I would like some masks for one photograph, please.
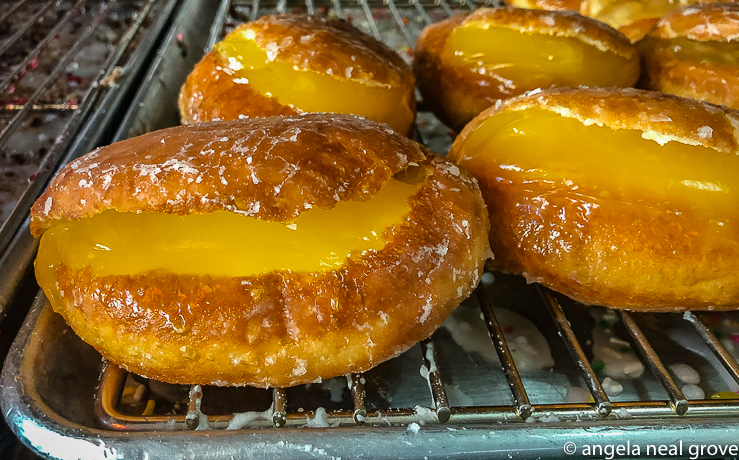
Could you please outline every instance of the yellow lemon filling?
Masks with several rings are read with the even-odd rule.
[[[739,46],[734,42],[728,42],[708,41],[704,42],[691,40],[687,38],[663,39],[648,37],[639,46],[647,52],[656,53],[666,53],[673,56],[680,61],[710,64],[720,64],[730,66],[734,66],[739,65]]]
[[[625,86],[634,83],[638,73],[638,58],[627,59],[611,51],[603,51],[576,38],[555,36],[539,33],[529,33],[503,27],[488,26],[483,23],[472,22],[458,27],[452,32],[445,49],[451,59],[483,75],[489,73],[499,76],[503,85],[516,94],[537,88],[556,86]]]
[[[250,84],[252,89],[265,96],[274,98],[282,104],[294,107],[304,112],[327,112],[358,115],[390,125],[394,130],[402,134],[407,134],[414,119],[409,100],[413,95],[408,88],[366,84],[349,78],[343,75],[331,75],[309,70],[299,69],[291,63],[270,59],[268,53],[262,49],[248,36],[251,30],[246,30],[232,34],[225,40],[214,47],[236,76],[235,83]]]
[[[335,269],[343,265],[347,258],[383,248],[387,243],[388,231],[404,222],[410,210],[409,198],[417,192],[418,186],[392,179],[370,200],[340,202],[330,210],[308,209],[291,223],[270,222],[225,211],[184,216],[156,213],[123,213],[108,211],[79,221],[61,221],[44,233],[35,266],[38,282],[52,301],[55,297],[55,277],[57,269],[63,264],[73,270],[79,270],[89,266],[93,276],[141,274],[155,270],[177,274],[241,277],[281,270],[313,272]]]
[[[627,205],[641,203],[667,214],[687,213],[705,222],[705,231],[733,236],[736,232],[739,174],[739,163],[735,157],[701,146],[688,145],[653,136],[638,130],[614,129],[593,125],[587,126],[578,120],[564,117],[544,110],[529,109],[524,111],[501,112],[489,118],[470,134],[463,145],[455,153],[455,160],[478,177],[485,177],[484,183],[493,184],[515,183],[525,188],[531,195],[562,194],[599,205],[604,200],[618,200]],[[710,136],[712,132],[709,126],[700,127],[701,135]]]

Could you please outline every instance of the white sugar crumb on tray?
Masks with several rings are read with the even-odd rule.
[[[316,409],[313,419],[306,415],[307,427],[314,428],[322,428],[329,427],[328,418],[325,408],[320,407]]]
[[[226,428],[228,430],[236,430],[241,429],[253,422],[261,420],[272,422],[273,405],[265,411],[263,412],[254,412],[254,411],[239,413],[235,413],[233,417]]]
[[[343,399],[343,394],[344,390],[347,385],[347,378],[343,377],[337,377],[335,378],[331,378],[321,382],[321,387],[329,392],[330,396],[330,400],[335,403],[340,403]]]
[[[563,421],[556,415],[551,412],[549,412],[544,414],[537,417],[537,421],[541,422],[550,423],[555,423]]]
[[[475,404],[473,398],[469,396],[460,389],[459,385],[446,384],[444,385],[449,403],[450,406],[458,407],[463,406],[474,406]]]
[[[669,370],[670,369],[677,379],[686,384],[691,384],[696,385],[700,383],[701,378],[698,372],[690,366],[686,364],[680,363],[676,363],[669,366]]]
[[[202,389],[200,385],[195,385],[190,389],[189,398],[192,399],[194,395],[199,393],[198,397],[195,400],[195,406],[194,410],[190,411],[186,414],[186,420],[190,420],[197,419],[198,423],[196,430],[205,430],[209,429],[209,423],[208,416],[201,411],[202,397]]]
[[[607,376],[602,382],[602,386],[605,392],[610,396],[616,396],[620,395],[623,391],[623,385]]]
[[[698,386],[694,384],[687,384],[682,387],[681,390],[686,398],[689,400],[700,400],[705,399],[705,394],[703,390]]]
[[[587,403],[594,402],[591,393],[586,388],[569,386],[568,385],[565,397],[565,403]]]
[[[612,310],[600,307],[591,307],[588,311],[597,324],[592,331],[592,339],[593,367],[596,372],[602,371],[608,377],[612,379],[635,379],[641,377],[645,371],[645,367],[632,348],[630,343],[618,337],[612,327],[620,320]]]
[[[416,405],[414,409],[415,411],[416,419],[420,424],[431,423],[437,422],[438,420],[433,410],[429,409],[429,408],[418,405]]]
[[[482,274],[481,281],[484,285],[488,286],[492,286],[495,280],[495,276],[491,273],[486,271]]]

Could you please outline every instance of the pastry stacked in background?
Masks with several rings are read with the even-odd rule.
[[[382,43],[343,20],[296,14],[267,16],[239,26],[214,47],[195,67],[180,91],[179,106],[182,124],[314,112],[329,112],[358,115],[389,125],[400,134],[412,134],[416,108],[414,76],[410,68],[399,55]]]
[[[580,86],[630,87],[639,79],[639,58],[636,50],[624,36],[606,25],[592,19],[567,12],[501,7],[480,9],[470,15],[458,15],[427,27],[419,37],[415,54],[414,69],[419,88],[425,103],[444,123],[458,131],[480,112],[499,101],[538,88]]]
[[[643,76],[639,87],[706,101],[711,103],[739,109],[739,3],[707,3],[677,9],[662,18],[646,37],[637,44],[643,60]]]

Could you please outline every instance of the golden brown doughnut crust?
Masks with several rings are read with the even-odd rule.
[[[484,173],[476,173],[491,216],[491,246],[495,254],[494,265],[509,272],[524,275],[530,282],[540,282],[581,302],[635,310],[674,311],[689,309],[735,309],[739,300],[739,246],[734,242],[718,241],[710,248],[701,243],[702,222],[695,220],[689,211],[679,215],[668,215],[655,208],[602,198],[598,206],[592,206],[587,197],[572,193],[534,193],[519,185],[507,187],[485,177]],[[466,138],[488,117],[500,112],[534,108],[554,112],[562,116],[615,129],[643,129],[649,138],[663,141],[668,139],[712,148],[729,155],[738,155],[739,113],[729,109],[663,94],[630,89],[575,89],[557,88],[539,92],[532,92],[485,111],[465,128],[452,147],[448,157],[458,162],[460,149]],[[700,137],[698,127],[712,127],[712,137]]]
[[[637,52],[623,35],[598,21],[571,12],[502,7],[498,8],[482,8],[469,15],[460,14],[426,27],[419,37],[414,56],[414,70],[420,91],[424,96],[424,102],[444,123],[456,130],[461,130],[467,122],[499,100],[519,94],[506,86],[495,74],[481,75],[447,61],[444,56],[443,50],[453,30],[464,23],[479,22],[526,32],[536,31],[540,33],[564,37],[574,37],[602,51],[609,50],[627,59],[631,59]]]
[[[255,41],[259,47],[274,54],[274,60],[291,63],[301,69],[336,75],[348,75],[350,79],[365,83],[395,86],[401,86],[413,82],[413,76],[408,66],[398,54],[373,37],[362,32],[346,20],[299,14],[267,15],[254,21],[240,25],[233,33],[238,31],[251,30],[255,32]]]
[[[254,32],[256,44],[263,50],[268,50],[272,60],[291,63],[300,70],[309,70],[344,77],[365,84],[398,87],[408,87],[411,94],[410,100],[415,111],[415,97],[412,93],[415,83],[412,71],[400,56],[378,40],[362,32],[347,21],[307,15],[287,14],[266,16],[255,21],[240,25],[230,34],[238,34],[250,30]],[[195,67],[181,89],[178,102],[182,124],[200,123],[216,120],[233,120],[243,116],[271,116],[299,113],[297,109],[283,105],[276,100],[249,89],[249,85],[234,83],[234,73],[216,50],[212,50]]]
[[[425,159],[426,151],[410,140],[400,138],[390,129],[366,119],[335,114],[316,114],[309,117],[301,115],[286,118],[272,117],[255,124],[245,120],[228,123],[222,122],[177,127],[150,133],[96,150],[72,162],[60,171],[31,209],[31,232],[38,237],[57,219],[81,219],[112,209],[122,212],[153,212],[185,215],[226,210],[271,221],[290,221],[310,207],[329,209],[339,201],[369,198],[395,173],[406,168],[409,162],[419,162]],[[248,128],[256,126],[261,132],[250,134]],[[213,155],[211,151],[228,152],[225,156]],[[275,186],[280,189],[279,195],[274,195]],[[337,151],[348,152],[337,156]],[[306,151],[315,152],[307,157]]]
[[[640,86],[646,88],[683,97],[705,101],[717,105],[723,105],[735,109],[739,109],[739,73],[737,68],[707,67],[702,67],[692,63],[688,63],[675,60],[666,60],[661,62],[654,62],[645,64],[645,77]]]
[[[713,41],[726,42],[739,40],[739,2],[718,2],[693,5],[673,10],[660,20],[654,30],[650,32],[650,36],[669,39],[680,37],[685,37],[697,41]]]
[[[417,164],[428,173],[417,194],[409,199],[411,210],[405,222],[391,229],[386,247],[349,259],[340,269],[309,273],[281,271],[236,278],[151,272],[137,275],[92,277],[88,268],[74,271],[62,265],[58,271],[59,311],[75,331],[113,362],[139,374],[167,382],[282,387],[365,370],[402,352],[431,333],[476,285],[489,252],[486,236],[489,226],[477,183],[458,167],[379,124],[348,116],[312,114],[291,119],[257,119],[240,122],[222,122],[160,131],[103,148],[66,167],[33,208],[34,232],[38,235],[56,219],[83,218],[111,209],[130,212],[142,206],[149,212],[200,213],[219,209],[252,210],[249,214],[269,220],[287,220],[301,212],[307,203],[329,209],[339,200],[368,199],[393,175]],[[81,180],[94,180],[90,191],[84,188],[75,193],[73,185]],[[91,198],[82,210],[76,206],[82,196]],[[274,184],[281,184],[284,193],[275,198]]]
[[[618,31],[624,34],[628,38],[630,42],[635,43],[642,39],[658,22],[660,18],[641,18],[622,26],[618,27]]]
[[[655,29],[637,45],[642,52],[643,74],[640,86],[647,89],[698,99],[717,104],[739,109],[739,66],[707,60],[681,60],[671,51],[670,40],[686,39],[696,42],[731,43],[739,39],[739,3],[712,3],[691,6],[675,10],[660,21]]]

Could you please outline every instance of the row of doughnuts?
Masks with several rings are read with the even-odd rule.
[[[411,134],[416,109],[415,88],[416,82],[428,108],[453,129],[460,131],[473,117],[496,102],[538,88],[573,86],[612,87],[637,87],[690,97],[737,108],[738,60],[733,42],[739,31],[739,3],[708,3],[677,9],[664,16],[645,38],[633,46],[625,36],[600,21],[570,12],[506,7],[480,9],[473,13],[457,15],[425,28],[417,42],[413,70],[392,50],[344,21],[300,15],[267,16],[236,28],[197,65],[180,91],[179,106],[183,123],[312,112],[350,113],[386,123],[402,134]]]
[[[527,276],[584,301],[626,308],[723,308],[736,304],[733,210],[736,143],[736,113],[653,93],[578,89],[535,91],[485,110],[464,128],[447,161],[400,135],[412,132],[415,115],[414,78],[411,69],[385,46],[341,21],[289,15],[264,18],[237,28],[198,64],[181,90],[179,104],[184,125],[100,149],[64,167],[32,208],[32,232],[42,238],[36,273],[53,306],[81,336],[114,362],[137,373],[172,382],[228,385],[287,386],[369,369],[427,337],[475,286],[492,244],[500,268]],[[471,24],[454,38],[472,37],[467,56],[482,56],[477,38],[502,16],[511,14],[519,32],[544,23],[546,35],[564,39],[551,46],[568,50],[563,56],[615,55],[611,63],[580,68],[598,85],[612,85],[613,74],[628,87],[638,78],[638,58],[628,40],[606,26],[580,16],[505,9],[479,11],[460,23]],[[630,173],[630,161],[646,172],[668,168],[654,187],[643,186],[652,179]],[[392,127],[347,115],[302,114],[315,111],[359,114]],[[608,179],[615,173],[644,179],[624,183]],[[592,158],[602,143],[623,147]],[[673,158],[689,158],[678,172],[669,169]],[[663,236],[686,245],[653,246]],[[529,42],[531,50],[547,49],[548,43]],[[536,165],[542,159],[553,158],[546,170]],[[676,180],[683,188],[665,192]],[[423,64],[423,52],[417,53],[417,67]],[[427,102],[443,98],[440,89]],[[451,103],[465,100],[463,91]]]
[[[730,215],[717,212],[713,202],[724,202],[724,209],[731,209],[731,179],[732,163],[719,159],[693,164],[692,160],[735,153],[734,113],[656,94],[622,90],[550,90],[500,103],[504,99],[544,86],[632,86],[639,80],[639,51],[623,35],[598,21],[571,13],[508,8],[481,9],[472,14],[456,16],[426,28],[419,39],[413,68],[427,106],[457,130],[489,106],[494,106],[469,125],[455,143],[450,156],[477,177],[483,189],[492,223],[491,241],[498,267],[528,276],[586,302],[636,309],[732,308],[738,291],[732,287],[734,256],[727,256],[730,265],[722,266],[711,253],[733,254]],[[642,79],[650,89],[665,89],[656,76],[670,55],[683,66],[706,69],[719,77],[690,79],[690,73],[670,71],[685,78],[683,95],[701,95],[701,84],[712,85],[733,98],[730,82],[734,76],[731,49],[737,23],[737,5],[717,3],[678,9],[662,20],[650,36],[639,44],[649,73]],[[543,138],[553,140],[557,131],[546,126],[568,123],[541,115],[541,111],[558,113],[583,125],[570,125],[575,139],[589,139],[589,131],[577,132],[594,123],[606,129],[637,131],[646,144],[627,138],[613,156],[603,155],[585,170],[577,154],[559,164],[549,164],[548,176],[556,176],[558,167],[577,174],[559,177],[567,205],[555,206],[551,199],[522,197],[514,186],[502,190],[498,185],[517,182],[494,168],[516,168],[526,147],[511,147],[512,157],[501,165],[489,158],[500,153],[505,129],[515,129],[519,139],[527,132],[544,132]],[[608,175],[615,175],[614,158],[621,158],[622,164],[637,164],[646,151],[652,159],[650,174],[641,179],[642,184],[662,178],[659,187],[643,187],[635,194],[628,177],[640,177],[627,171],[621,182],[609,187]],[[673,169],[674,154],[690,170],[684,178],[659,173]],[[700,237],[682,238],[690,247],[662,243],[657,235],[672,235],[672,241],[690,233]],[[529,131],[512,127],[512,113],[526,113]],[[496,124],[487,117],[506,120],[511,124],[499,126],[496,134],[472,135]],[[628,230],[628,221],[648,223],[648,230],[639,228],[633,236]],[[577,145],[580,150],[605,150],[596,143]],[[523,190],[549,178],[527,178]],[[580,105],[598,110],[585,116],[578,115]],[[705,148],[702,152],[680,149],[679,144]],[[607,164],[607,175],[587,176]],[[540,145],[535,151],[558,152],[556,148]],[[632,205],[622,210],[619,203],[631,200]],[[556,220],[558,213],[571,215],[566,219]],[[660,196],[660,201],[645,199],[650,195]],[[602,143],[612,135],[604,130]],[[562,138],[563,146],[577,144]],[[533,217],[549,215],[543,222]],[[710,231],[718,222],[722,228]],[[721,120],[712,113],[724,114]]]
[[[735,185],[739,179],[739,113],[726,106],[736,106],[739,16],[739,3],[715,3],[685,7],[669,13],[636,47],[615,30],[572,12],[499,8],[450,19],[426,28],[419,40],[416,69],[421,90],[442,119],[460,132],[448,156],[478,178],[488,207],[495,267],[543,284],[582,302],[634,310],[677,311],[688,309],[735,309],[739,301],[739,233]],[[505,29],[514,52],[523,52],[518,43],[542,54],[538,62],[501,52],[491,44],[485,57],[473,39],[496,38],[497,29]],[[566,62],[570,79],[605,78],[622,77],[619,83],[588,86],[618,86],[622,88],[568,88],[552,62]],[[644,67],[640,87],[663,92],[629,89],[638,76],[639,53]],[[534,91],[528,83],[537,72],[550,80]],[[721,104],[713,105],[664,93],[671,93]],[[531,37],[540,35],[536,45]]]

